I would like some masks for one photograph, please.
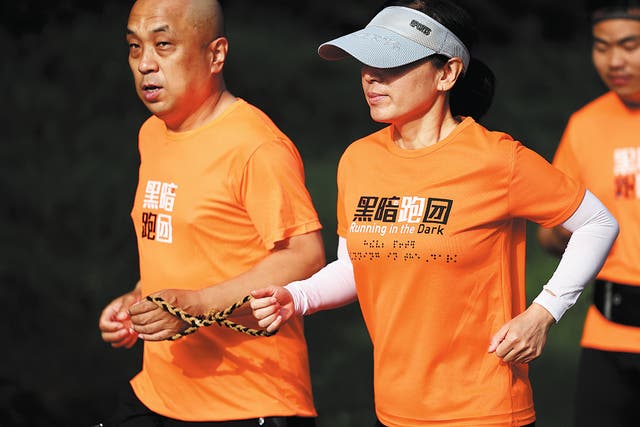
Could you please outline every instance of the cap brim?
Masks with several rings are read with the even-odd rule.
[[[340,60],[350,56],[366,65],[377,68],[391,68],[405,65],[427,57],[435,53],[433,50],[403,37],[392,31],[379,27],[371,26],[338,38],[322,44],[318,49],[318,54],[325,60]]]

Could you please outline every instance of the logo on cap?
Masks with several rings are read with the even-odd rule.
[[[433,31],[428,26],[419,22],[415,20],[412,20],[410,24],[411,27],[415,28],[419,31],[428,36]]]

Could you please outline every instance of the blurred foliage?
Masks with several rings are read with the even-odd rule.
[[[136,247],[129,214],[137,177],[137,130],[148,114],[135,96],[126,60],[125,27],[130,2],[94,2],[65,0],[57,1],[0,2],[0,41],[4,49],[0,69],[3,141],[0,147],[0,189],[3,199],[0,215],[0,290],[4,307],[0,325],[6,348],[0,370],[0,423],[15,426],[88,426],[111,410],[117,390],[140,368],[140,345],[131,351],[114,350],[100,340],[96,319],[106,303],[131,288],[137,277]],[[226,1],[225,5],[231,50],[225,74],[232,92],[263,108],[298,145],[306,164],[309,187],[322,220],[329,260],[335,255],[335,173],[339,155],[349,142],[379,127],[370,120],[360,92],[357,64],[348,61],[327,64],[314,53],[319,43],[366,24],[381,2]],[[469,3],[479,20],[480,42],[476,54],[494,69],[499,83],[493,109],[483,121],[489,128],[507,131],[550,159],[569,114],[602,90],[591,67],[580,1],[533,0],[525,3],[495,0]],[[316,402],[320,413],[319,427],[368,426],[373,420],[371,365],[371,347],[356,305],[308,317],[306,322]],[[540,426],[569,426],[572,389],[581,324],[588,296],[582,296],[579,303],[551,333],[545,355],[531,366]],[[556,264],[530,239],[528,279],[532,298]]]

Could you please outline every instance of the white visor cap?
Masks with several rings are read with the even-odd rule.
[[[363,64],[376,68],[393,68],[411,63],[435,54],[441,54],[447,57],[458,57],[462,60],[465,72],[468,68],[470,57],[469,52],[465,45],[450,31],[444,26],[429,16],[417,10],[400,6],[392,6],[384,9],[376,15],[364,29],[354,32],[325,43],[319,47],[318,54],[325,60],[339,60],[351,56]]]

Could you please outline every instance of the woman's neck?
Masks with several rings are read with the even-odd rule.
[[[394,143],[400,148],[410,150],[415,150],[431,146],[446,138],[455,128],[460,123],[451,113],[447,105],[445,111],[436,111],[432,108],[428,113],[419,118],[403,122],[392,122]]]

